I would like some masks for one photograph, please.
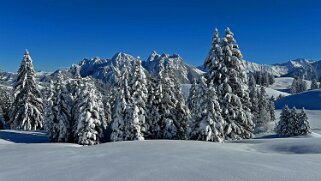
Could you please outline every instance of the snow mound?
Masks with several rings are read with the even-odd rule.
[[[312,90],[292,95],[287,96],[277,100],[275,103],[275,108],[277,109],[281,109],[286,105],[288,105],[290,107],[295,107],[299,109],[303,108],[311,110],[321,110],[321,89],[315,89],[317,90]]]

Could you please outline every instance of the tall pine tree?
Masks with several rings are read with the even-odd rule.
[[[35,78],[36,74],[33,68],[32,61],[28,51],[26,50],[23,57],[20,67],[18,71],[18,75],[13,89],[14,95],[14,101],[11,110],[10,119],[11,129],[28,130],[35,130],[43,128],[43,104],[42,95],[38,88],[38,85]]]
[[[211,61],[216,62],[214,66],[209,69],[210,78],[211,79],[207,81],[212,81],[218,93],[218,98],[222,111],[222,116],[226,123],[224,130],[225,135],[225,139],[231,140],[240,139],[245,139],[253,137],[252,131],[253,125],[252,116],[250,108],[251,104],[249,98],[248,81],[246,74],[241,65],[242,55],[232,33],[228,27],[225,31],[226,34],[221,43],[222,55],[218,58]]]

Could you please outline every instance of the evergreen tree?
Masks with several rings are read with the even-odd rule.
[[[8,127],[7,123],[10,119],[10,111],[13,100],[13,98],[12,93],[11,95],[12,90],[8,88],[0,86],[0,113],[2,118],[1,118],[3,122],[2,125],[2,127]]]
[[[187,106],[186,107],[185,99],[182,93],[181,89],[181,85],[175,77],[173,71],[174,69],[172,61],[169,61],[164,72],[164,77],[163,83],[164,81],[163,98],[163,104],[165,112],[165,119],[163,119],[163,122],[160,122],[161,127],[161,131],[164,139],[186,139],[186,132],[188,123],[190,120],[190,112]]]
[[[13,89],[14,95],[14,101],[11,109],[10,116],[11,129],[32,130],[41,129],[43,126],[42,117],[43,119],[43,102],[41,93],[38,89],[37,83],[35,79],[35,72],[33,68],[32,61],[28,51],[26,50],[23,57],[20,67],[18,71],[18,75]]]
[[[130,110],[130,103],[129,98],[130,100],[130,95],[128,83],[128,73],[126,70],[119,82],[119,92],[117,97],[115,101],[115,105],[113,115],[112,131],[111,138],[112,141],[122,141],[126,140],[126,128],[128,128],[128,124],[127,126],[128,120],[129,118],[128,113]]]
[[[273,95],[268,101],[268,105],[267,109],[270,114],[270,121],[274,122],[276,120],[275,113],[275,107],[274,105],[275,99]]]
[[[51,82],[50,89],[50,95],[47,101],[46,108],[45,121],[46,125],[45,127],[48,132],[49,136],[49,140],[53,142],[74,142],[72,128],[74,120],[73,121],[72,111],[74,104],[73,98],[71,92],[66,88],[71,86],[71,81],[64,81],[61,72],[59,72],[57,77],[57,81],[55,83]]]
[[[214,88],[212,83],[210,83],[205,95],[204,96],[205,101],[207,101],[200,105],[203,107],[202,112],[203,117],[198,124],[196,131],[197,140],[210,141],[219,142],[223,142],[224,140],[224,127],[225,123],[221,115],[221,111],[216,92]]]
[[[162,59],[159,64],[159,66],[158,73],[156,77],[151,77],[149,83],[149,87],[148,108],[148,117],[147,121],[148,129],[148,133],[147,137],[150,139],[161,139],[162,137],[161,131],[160,127],[159,122],[164,119],[165,111],[163,104],[163,81],[164,67],[164,63]]]
[[[293,95],[294,94],[298,92],[297,88],[298,88],[297,80],[295,79],[293,79],[293,80],[290,91]]]
[[[208,71],[205,75],[206,78],[208,82],[206,83],[209,83],[213,78],[213,76],[217,76],[213,74],[213,70],[219,69],[219,62],[223,61],[222,60],[222,53],[221,44],[219,36],[218,30],[219,29],[215,28],[214,34],[210,51],[209,52],[204,64],[208,70]]]
[[[128,140],[144,140],[144,132],[146,132],[146,105],[148,96],[147,81],[145,73],[141,65],[141,61],[139,60],[135,60],[134,71],[135,71],[133,75],[130,87],[131,87],[131,110],[130,114],[131,118],[128,120],[132,121],[129,123],[130,127],[129,131],[129,135],[125,135],[128,137]]]
[[[255,132],[257,133],[262,132],[266,132],[268,129],[268,124],[271,120],[271,113],[268,109],[269,103],[266,97],[266,92],[264,87],[262,85],[260,91],[258,98],[258,108],[257,117],[255,121]]]
[[[170,60],[165,69],[164,67],[164,63],[162,59],[159,65],[159,71],[157,77],[152,81],[150,91],[150,95],[148,103],[149,113],[148,119],[149,131],[149,138],[158,139],[187,139],[187,130],[188,124],[190,120],[190,113],[188,108],[185,102],[185,99],[180,89],[180,85],[174,76],[173,71],[173,66]]]
[[[301,78],[297,78],[299,79],[294,79],[291,87],[291,93],[298,93],[303,92],[307,90],[307,83]]]
[[[232,140],[241,139],[245,139],[253,137],[252,131],[253,125],[252,116],[250,108],[251,104],[250,103],[248,87],[248,80],[245,72],[242,68],[241,64],[241,60],[242,56],[238,46],[235,41],[232,33],[229,28],[227,28],[225,37],[222,40],[221,47],[222,45],[222,55],[216,66],[209,70],[210,74],[212,75],[210,80],[215,84],[214,86],[218,92],[218,98],[222,111],[222,116],[226,123],[224,131],[225,133],[225,139]]]
[[[316,79],[313,79],[311,83],[311,89],[313,90],[314,89],[318,89],[319,87],[319,86]]]
[[[107,125],[105,118],[104,109],[102,101],[102,96],[97,90],[94,83],[90,79],[84,80],[83,87],[79,88],[81,89],[80,94],[78,98],[79,100],[75,106],[77,110],[76,115],[76,122],[75,126],[77,127],[75,134],[75,137],[79,144],[84,145],[91,145],[100,143],[104,136],[104,131]]]
[[[49,98],[48,99],[44,99],[44,107],[45,111],[44,118],[44,127],[48,132],[49,141],[53,142],[57,142],[59,137],[59,128],[60,130],[59,123],[59,114],[58,107],[57,103],[58,103],[57,99],[58,95],[57,95],[59,88],[58,88],[54,86],[52,81],[50,81],[49,90],[48,89],[49,94]]]
[[[302,113],[297,113],[296,109],[294,107],[291,111],[286,105],[282,110],[280,118],[280,120],[277,125],[275,130],[278,135],[286,137],[293,136],[304,135],[310,133],[311,133],[310,125],[306,114],[303,108],[301,112]]]
[[[298,127],[299,129],[299,133],[300,135],[304,135],[310,133],[311,133],[310,123],[309,123],[307,115],[305,112],[304,108],[300,111],[302,112],[298,114],[299,123]]]

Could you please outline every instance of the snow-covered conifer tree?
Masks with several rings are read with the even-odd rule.
[[[309,123],[307,115],[305,112],[304,107],[299,114],[298,112],[299,125],[298,126],[299,130],[299,134],[301,135],[305,135],[306,134],[311,133],[310,123]]]
[[[149,106],[149,114],[148,118],[149,131],[150,137],[158,139],[187,139],[187,133],[186,133],[189,120],[190,120],[190,113],[188,108],[185,102],[185,99],[180,89],[180,85],[174,76],[173,71],[173,66],[170,60],[165,69],[163,64],[165,63],[161,60],[159,67],[159,72],[152,86],[152,91],[150,91],[151,95],[148,102]]]
[[[163,81],[164,67],[164,63],[162,59],[159,64],[159,68],[157,76],[153,77],[150,78],[148,86],[149,93],[148,100],[148,110],[147,117],[148,135],[145,136],[149,139],[161,139],[162,137],[161,129],[159,123],[163,118],[164,120],[165,110],[163,104]]]
[[[104,109],[102,101],[102,96],[97,90],[94,83],[90,79],[84,80],[83,87],[78,87],[81,89],[76,106],[77,111],[75,116],[76,120],[76,124],[75,125],[77,128],[75,133],[75,137],[79,144],[84,145],[91,145],[100,143],[104,136],[104,131],[107,125],[105,118]]]
[[[76,88],[72,85],[74,81],[64,80],[60,71],[58,74],[56,82],[52,83],[50,88],[51,92],[49,97],[47,101],[47,105],[45,122],[47,126],[45,127],[48,132],[49,136],[49,140],[55,142],[74,142],[73,134],[74,134],[72,129],[74,121],[73,118],[72,111],[74,107],[74,103],[71,91],[70,90],[73,86],[74,90]]]
[[[268,129],[268,124],[271,120],[271,113],[268,109],[269,102],[268,101],[266,97],[266,92],[264,87],[262,85],[260,91],[258,98],[258,109],[257,116],[255,120],[255,127],[254,129],[256,133],[261,132],[266,132]]]
[[[297,81],[298,80],[294,79],[293,80],[290,91],[293,95],[294,94],[298,92],[297,90],[298,84],[297,86]]]
[[[268,105],[267,109],[270,114],[270,121],[274,122],[276,120],[275,113],[275,107],[274,105],[275,99],[273,95],[269,100],[268,98]]]
[[[220,68],[219,66],[221,65],[218,63],[222,61],[222,53],[221,44],[219,36],[219,33],[217,28],[215,28],[214,35],[212,41],[211,49],[210,50],[204,64],[208,70],[208,71],[205,76],[207,80],[207,84],[208,83],[214,78],[212,77],[217,75],[213,75],[213,70],[216,70]]]
[[[290,137],[288,136],[293,136],[304,135],[311,132],[310,127],[307,116],[303,108],[301,112],[302,113],[297,113],[296,109],[294,107],[291,111],[286,105],[282,110],[280,118],[280,120],[277,125],[275,131],[281,136]]]
[[[282,110],[280,115],[280,119],[275,129],[275,132],[281,136],[286,136],[289,134],[287,133],[289,128],[287,127],[291,126],[290,122],[291,112],[288,106],[286,105]]]
[[[126,132],[126,140],[144,140],[144,132],[146,132],[146,107],[147,97],[148,99],[147,81],[145,73],[141,65],[141,61],[139,60],[135,60],[134,69],[134,74],[133,74],[130,86],[131,88],[131,97],[129,107],[130,110],[129,113],[128,123],[126,123],[127,127]]]
[[[49,98],[45,99],[44,100],[44,107],[45,111],[44,118],[44,127],[48,132],[49,141],[53,142],[57,142],[59,137],[59,128],[60,130],[59,123],[59,116],[58,107],[57,103],[58,103],[57,99],[58,95],[57,96],[58,84],[54,85],[52,81],[51,80],[48,89],[49,94]]]
[[[316,79],[313,79],[311,83],[311,89],[318,89],[319,87],[319,86]]]
[[[127,124],[129,120],[128,111],[130,111],[130,95],[128,83],[128,73],[126,70],[119,81],[119,89],[117,97],[115,101],[115,104],[113,114],[112,132],[111,136],[111,140],[114,141],[124,141],[126,138],[126,128],[128,128]]]
[[[164,85],[163,99],[165,107],[165,110],[169,111],[166,113],[165,126],[166,124],[163,135],[163,138],[168,139],[187,139],[187,126],[191,118],[189,109],[186,104],[184,96],[181,90],[181,85],[175,77],[173,71],[174,69],[172,61],[168,61],[168,63],[165,70],[164,79],[165,84]]]
[[[219,142],[223,142],[224,140],[224,127],[225,123],[221,115],[221,111],[216,92],[214,88],[212,83],[211,82],[206,90],[206,95],[205,93],[204,98],[206,102],[204,102],[200,105],[203,109],[202,110],[202,115],[203,115],[202,119],[198,122],[198,126],[195,127],[194,134],[195,135],[197,140],[210,141]]]
[[[208,70],[212,78],[207,81],[212,81],[218,93],[218,98],[222,111],[222,116],[226,123],[225,126],[225,139],[231,140],[240,139],[244,139],[253,137],[252,131],[253,125],[252,116],[250,108],[251,105],[249,97],[248,84],[248,80],[246,74],[241,65],[242,55],[232,33],[228,27],[225,31],[226,34],[221,43],[222,51],[222,56],[220,56],[219,60],[213,61],[217,63],[213,68]]]
[[[18,71],[18,75],[15,83],[13,92],[14,94],[14,101],[11,109],[10,116],[11,129],[32,130],[41,129],[43,126],[43,102],[41,92],[39,91],[37,83],[35,79],[35,72],[33,68],[32,61],[28,51],[26,50],[23,57],[20,67]]]

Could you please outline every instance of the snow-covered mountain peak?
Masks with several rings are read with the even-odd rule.
[[[155,58],[160,56],[155,50],[153,51],[152,52],[149,56],[147,60],[148,61],[153,61],[158,58]]]
[[[129,61],[130,62],[136,59],[137,58],[135,58],[131,55],[121,52],[117,53],[113,56],[112,60],[114,64],[115,62],[120,63],[124,63]]]

